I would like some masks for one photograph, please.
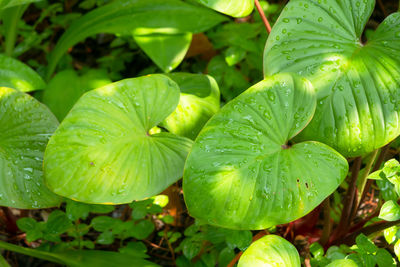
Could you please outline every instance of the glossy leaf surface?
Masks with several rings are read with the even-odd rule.
[[[199,2],[222,13],[235,17],[244,17],[248,15],[253,11],[254,7],[254,0],[196,0]]]
[[[335,260],[328,265],[326,266],[329,267],[358,267],[358,266],[353,260],[347,259],[337,259],[339,260]]]
[[[279,236],[275,235],[267,235],[256,241],[251,244],[249,248],[244,252],[239,261],[238,266],[239,267],[301,267],[300,258],[298,253],[296,249],[290,242]]]
[[[196,137],[205,124],[220,108],[220,95],[218,85],[215,80],[211,76],[199,74],[178,73],[167,75],[179,85],[181,93],[179,103],[175,111],[168,116],[163,122],[162,125],[170,132],[193,139]]]
[[[85,92],[105,85],[112,82],[107,76],[106,73],[98,70],[91,70],[80,77],[74,70],[65,70],[56,74],[48,84],[43,92],[42,99],[43,103],[47,105],[60,121],[62,121],[72,107],[81,96]]]
[[[45,88],[45,84],[41,77],[33,70],[28,66],[21,62],[15,59],[0,54],[0,86],[5,87],[16,89],[23,92],[28,92]]]
[[[312,82],[317,93],[318,103],[315,115],[309,126],[299,135],[298,140],[315,140],[328,144],[347,157],[364,155],[388,143],[400,134],[400,94],[398,93],[400,76],[400,13],[395,13],[385,19],[365,45],[360,40],[364,28],[374,8],[374,0],[357,1],[349,0],[338,1],[332,0],[323,1],[301,0],[292,0],[284,9],[273,29],[267,42],[264,58],[264,71],[266,76],[279,72],[296,72],[307,78]]]
[[[164,75],[153,75],[143,77],[123,80],[86,93],[81,97],[61,124],[49,142],[45,155],[45,163],[46,181],[49,187],[58,194],[78,201],[92,203],[126,203],[152,196],[159,193],[182,176],[184,162],[191,145],[191,140],[169,133],[160,133],[152,135],[148,132],[167,116],[174,111],[179,101],[179,86]]]
[[[189,48],[192,38],[192,34],[190,33],[167,34],[163,33],[148,33],[144,34],[136,33],[133,35],[136,42],[139,46],[152,60],[160,69],[167,73],[173,70],[181,63],[185,56]]]
[[[43,181],[43,176],[42,167],[44,151],[48,140],[59,124],[53,114],[42,104],[27,94],[8,88],[2,87],[0,90],[0,198],[0,205],[24,209],[54,207],[60,203],[60,198],[48,190]]]
[[[156,28],[161,33],[184,33],[191,32],[193,33],[202,32],[227,19],[223,16],[218,14],[207,8],[192,5],[179,0],[130,0],[126,1],[122,0],[117,0],[112,3],[98,8],[86,14],[74,22],[62,36],[51,54],[48,70],[48,77],[52,74],[61,56],[72,46],[90,36],[100,33],[118,33],[131,35],[134,30],[143,29],[151,29]]]
[[[188,157],[185,167],[183,186],[186,204],[191,215],[215,225],[236,229],[264,229],[271,226],[290,222],[306,214],[319,204],[338,187],[346,175],[348,167],[347,162],[341,155],[326,145],[316,142],[303,142],[291,146],[286,143],[301,131],[311,119],[315,109],[315,96],[311,85],[307,80],[287,74],[278,74],[257,84],[224,106],[206,125],[200,133]]]

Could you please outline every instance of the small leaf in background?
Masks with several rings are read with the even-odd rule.
[[[315,258],[319,258],[324,256],[324,250],[322,246],[318,243],[312,243],[310,246],[310,252]]]
[[[392,256],[386,249],[380,248],[377,252],[375,258],[377,263],[379,267],[393,267],[397,266],[395,261]]]
[[[111,81],[104,70],[98,70],[92,69],[82,75],[80,75],[73,70],[65,70],[58,73],[51,79],[43,92],[42,99],[43,103],[47,105],[54,114],[55,114],[59,121],[62,121],[67,114],[79,98],[87,91],[98,88],[111,83]]]
[[[100,244],[107,245],[112,244],[114,241],[114,237],[113,232],[108,230],[103,232],[98,236],[96,241]]]
[[[152,32],[151,29],[141,29],[141,28],[134,31],[133,36],[135,40],[138,45],[151,59],[163,72],[168,73],[175,69],[183,60],[189,48],[192,38],[192,33],[178,33],[174,34],[162,33],[157,33],[157,31]]]
[[[220,108],[220,94],[218,85],[214,79],[210,75],[183,73],[172,73],[167,76],[177,83],[180,89],[180,99],[177,108],[160,124],[170,132],[182,136],[187,137],[194,140],[205,124]]]
[[[367,252],[372,254],[373,253],[377,252],[378,248],[376,246],[368,237],[363,234],[361,234],[356,237],[356,243],[358,247],[361,251]]]
[[[221,250],[218,256],[218,266],[227,266],[232,260],[235,256],[235,254],[234,250],[228,247],[225,247],[225,248]]]
[[[397,226],[393,226],[388,228],[383,231],[385,239],[389,245],[396,241],[397,237],[396,235],[398,231],[398,227]]]
[[[259,239],[251,244],[250,246],[243,254],[240,258],[238,265],[238,267],[252,267],[273,266],[301,267],[299,254],[294,246],[290,242],[279,236],[273,235],[268,235]]]
[[[59,210],[55,210],[50,213],[50,214],[46,222],[46,227],[44,231],[44,237],[46,240],[53,241],[55,242],[60,241],[60,235],[66,232],[72,227],[72,223],[71,222],[63,211]]]
[[[120,253],[132,255],[132,256],[142,258],[146,258],[150,257],[146,254],[147,250],[147,247],[141,242],[134,242],[130,241],[132,242],[128,242],[125,247],[120,248],[119,251]]]
[[[117,219],[107,216],[99,216],[94,218],[93,218],[91,222],[92,227],[97,231],[102,232],[106,231],[110,229],[114,226]]]
[[[336,246],[332,246],[327,250],[326,254],[326,258],[332,261],[340,259],[344,259],[346,256],[345,252],[339,247]]]
[[[43,232],[46,226],[42,223],[40,223],[33,219],[34,218],[24,217],[26,218],[21,218],[16,221],[17,225],[20,230],[26,232],[26,238],[28,242],[32,242],[37,240],[43,237]]]
[[[231,249],[237,248],[243,251],[251,244],[252,240],[252,235],[251,231],[232,230],[227,233],[226,237],[226,241],[228,245]]]
[[[380,211],[379,218],[380,218],[387,221],[395,221],[400,219],[400,207],[397,203],[392,200],[388,200],[390,201],[386,201],[382,206]]]
[[[134,225],[131,230],[130,235],[136,238],[137,239],[141,240],[146,238],[154,231],[155,227],[153,223],[147,220],[143,220],[135,224]]]
[[[229,67],[235,65],[241,61],[245,58],[247,53],[246,50],[243,49],[239,47],[234,46],[230,47],[225,51],[225,60]]]

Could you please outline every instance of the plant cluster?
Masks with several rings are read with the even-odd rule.
[[[73,266],[158,266],[162,265],[207,267],[216,266],[241,267],[274,266],[396,266],[400,257],[400,140],[400,11],[389,14],[382,2],[378,1],[382,15],[377,14],[374,0],[290,0],[287,4],[253,0],[95,0],[76,1],[0,0],[1,31],[4,54],[0,54],[0,218],[6,225],[0,248],[58,264]],[[23,257],[12,262],[25,264],[29,259]],[[0,256],[0,263],[8,267],[7,260]],[[10,254],[3,253],[9,261]]]

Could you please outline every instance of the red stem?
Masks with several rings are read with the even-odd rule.
[[[259,13],[266,28],[268,33],[272,32],[271,31],[271,27],[269,22],[265,15],[265,14],[258,0],[255,0],[255,5],[257,9],[258,13]]]

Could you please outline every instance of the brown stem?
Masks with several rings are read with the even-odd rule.
[[[324,217],[323,228],[323,232],[320,241],[322,245],[325,245],[329,240],[330,234],[331,236],[332,226],[330,214],[331,210],[330,205],[330,197],[328,197],[323,203],[323,213]]]
[[[379,150],[375,150],[371,155],[371,156],[368,161],[364,170],[364,171],[363,175],[360,178],[359,177],[361,186],[360,187],[361,193],[361,197],[364,193],[368,175],[370,174],[372,166],[375,161],[378,151]],[[355,217],[360,204],[361,204],[361,198],[359,194],[357,192],[356,194],[353,205],[351,215],[349,221],[352,222]]]
[[[387,12],[383,3],[382,0],[377,0],[378,4],[384,15],[386,17],[388,16],[388,12]]]
[[[271,33],[271,27],[269,22],[265,15],[265,14],[258,0],[255,0],[255,5],[259,14],[260,14],[260,16],[266,28],[268,33]]]
[[[341,243],[345,244],[350,245],[354,244],[355,240],[358,235],[362,233],[366,235],[370,235],[376,232],[378,232],[390,227],[400,224],[400,220],[396,221],[389,222],[385,221],[381,221],[373,224],[369,226],[363,228],[347,236],[342,240],[341,239]]]
[[[235,256],[232,260],[227,266],[228,267],[232,267],[238,262],[240,258],[243,253],[244,252],[239,252],[239,253],[235,255]],[[268,233],[264,230],[259,232],[254,236],[253,235],[252,242],[258,241],[257,240],[259,239],[267,234]]]
[[[372,173],[380,169],[380,168],[386,157],[387,153],[389,150],[391,144],[390,143],[388,144],[382,148],[380,153],[373,168],[371,172]],[[366,197],[366,196],[370,189],[374,181],[375,180],[368,180],[364,188],[363,193],[360,199],[360,204],[363,203]]]
[[[353,161],[352,172],[351,181],[348,188],[347,195],[346,193],[343,209],[340,220],[339,225],[335,232],[334,237],[339,238],[343,235],[343,233],[349,225],[349,219],[351,215],[352,209],[353,204],[357,189],[357,180],[361,165],[362,161],[362,157],[358,157]]]

